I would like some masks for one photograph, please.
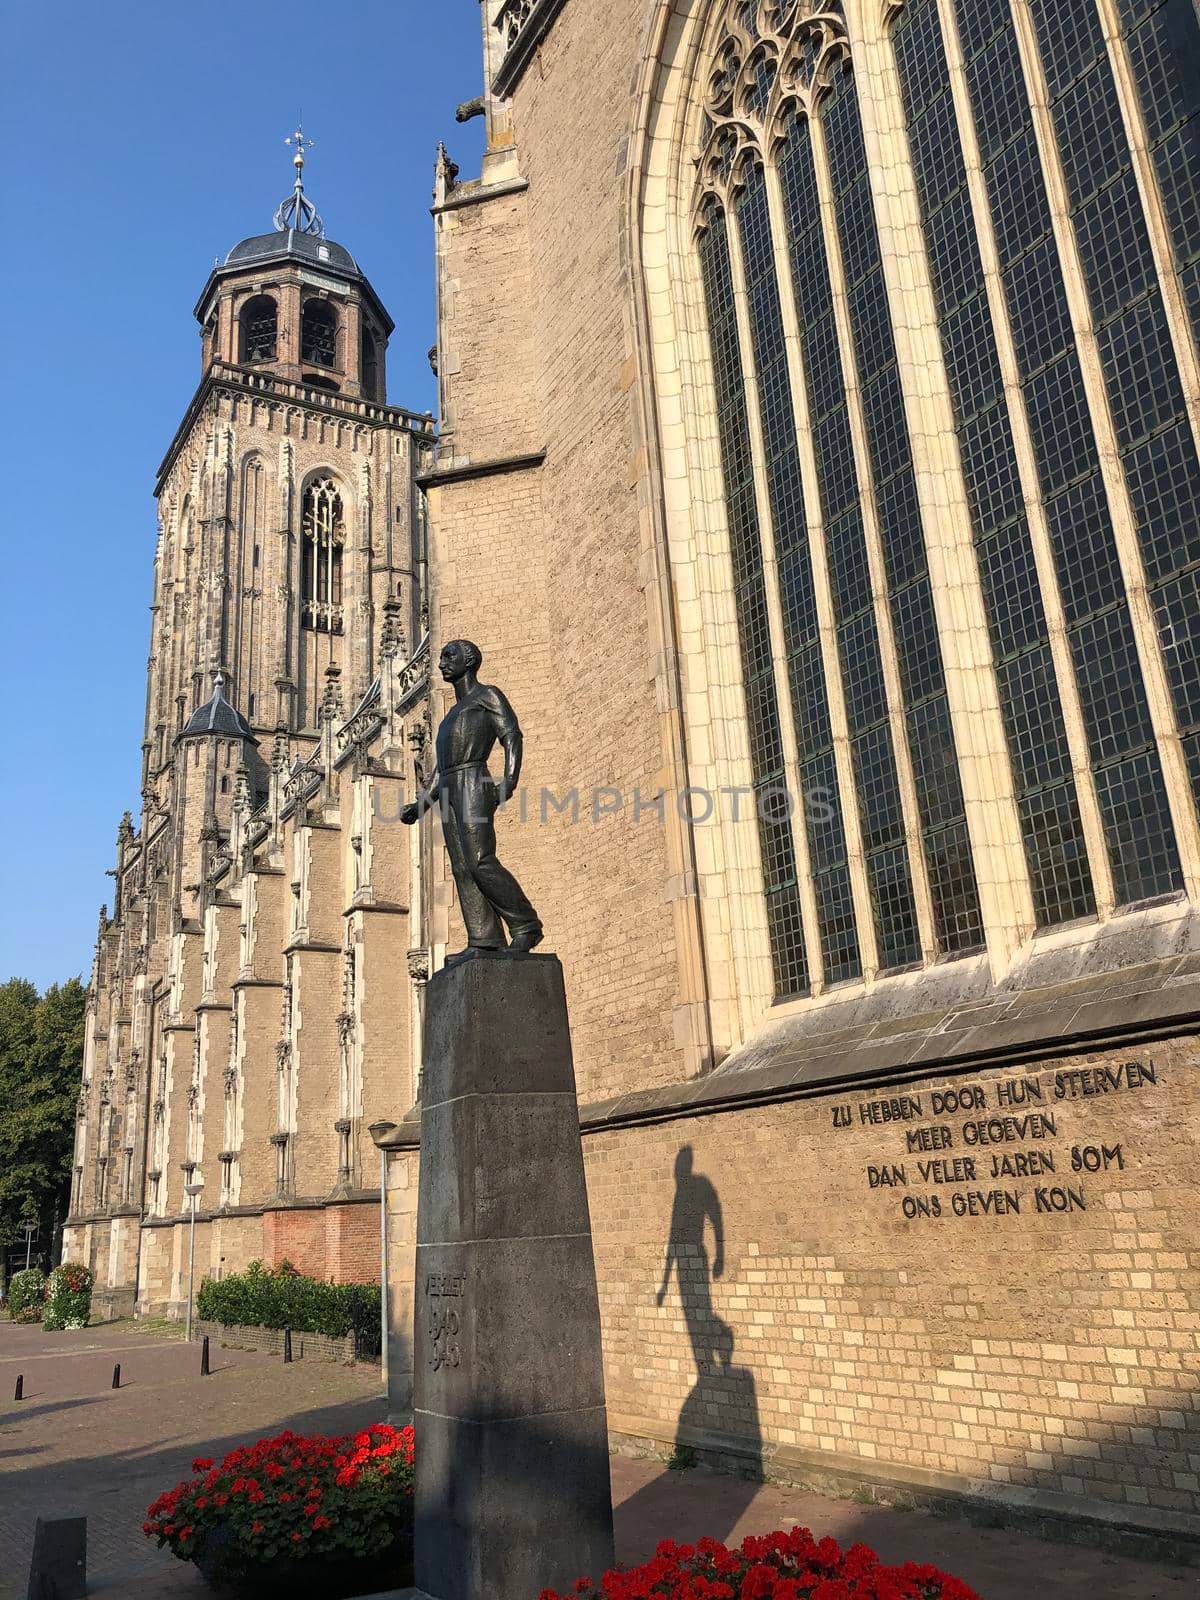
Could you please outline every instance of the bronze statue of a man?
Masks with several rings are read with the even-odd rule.
[[[517,717],[500,689],[479,683],[477,673],[482,661],[482,651],[469,640],[452,640],[441,651],[439,669],[444,680],[454,685],[456,701],[441,723],[436,736],[436,770],[417,800],[402,810],[401,821],[412,825],[429,806],[440,799],[444,836],[467,929],[469,949],[494,950],[506,948],[505,923],[512,953],[527,953],[543,940],[542,923],[514,877],[497,859],[494,810],[517,790],[524,746]],[[490,776],[486,761],[498,741],[504,750],[504,776],[498,783]]]

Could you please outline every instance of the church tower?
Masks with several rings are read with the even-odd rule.
[[[161,521],[147,723],[147,774],[152,780],[194,708],[206,700],[220,671],[227,698],[263,736],[282,727],[302,740],[316,735],[326,668],[338,667],[345,695],[356,700],[377,670],[370,642],[387,598],[400,598],[412,630],[416,625],[413,466],[427,423],[385,405],[386,349],[394,324],[349,250],[327,238],[318,212],[303,188],[306,140],[295,134],[295,188],[276,211],[274,230],[242,240],[212,271],[194,310],[202,331],[201,385],[163,461],[156,487]]]
[[[287,1254],[323,1277],[351,1274],[352,1243],[373,1258],[378,1224],[363,1185],[376,1169],[359,1152],[373,1105],[376,1063],[360,1032],[369,971],[389,996],[391,1027],[377,1031],[395,1066],[407,1041],[409,997],[396,995],[395,973],[406,973],[411,842],[402,828],[372,830],[376,813],[390,817],[423,736],[425,515],[416,476],[433,457],[433,419],[386,404],[386,354],[393,321],[350,250],[330,239],[303,183],[308,140],[293,134],[294,186],[275,213],[273,230],[240,241],[211,272],[194,310],[202,336],[200,381],[157,475],[158,520],[141,778],[141,829],[127,815],[118,833],[114,914],[102,913],[92,985],[66,1252],[94,1266],[100,1300],[114,1310],[180,1307],[178,1231],[199,1188],[212,1271]],[[330,1206],[326,1232],[311,1231]]]

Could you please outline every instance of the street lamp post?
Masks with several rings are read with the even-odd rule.
[[[23,1225],[26,1239],[26,1257],[25,1270],[29,1270],[31,1263],[31,1250],[32,1240],[37,1231],[37,1225],[34,1223],[26,1223]]]
[[[386,1149],[380,1148],[380,1267],[381,1289],[381,1375],[385,1394],[389,1393],[389,1288],[387,1193],[387,1180],[388,1158]],[[372,1124],[368,1130],[377,1141],[395,1128],[395,1124],[385,1120]]]
[[[197,1199],[203,1188],[203,1182],[193,1182],[184,1185],[185,1194],[190,1198],[190,1218],[188,1296],[186,1320],[186,1340],[190,1342],[192,1337],[194,1293],[195,1235]]]

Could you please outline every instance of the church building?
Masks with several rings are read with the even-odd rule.
[[[190,1197],[205,1272],[285,1257],[325,1277],[372,1271],[382,1152],[388,1219],[392,1409],[411,1396],[420,1044],[423,983],[465,939],[436,818],[394,827],[447,701],[427,666],[448,639],[474,639],[526,735],[522,788],[497,821],[500,854],[528,892],[566,976],[603,1325],[613,1447],[696,1457],[744,1474],[1140,1539],[1200,1536],[1200,1204],[1200,11],[1178,0],[482,0],[482,40],[486,150],[477,176],[438,152],[434,205],[438,423],[383,404],[387,316],[349,254],[323,237],[299,187],[278,232],[238,245],[205,287],[203,383],[163,467],[141,826],[121,825],[115,913],[100,926],[68,1247],[131,1305],[179,1310]]]
[[[385,404],[385,351],[394,324],[349,250],[329,239],[303,186],[304,142],[297,140],[295,189],[276,213],[274,230],[240,242],[211,273],[194,311],[202,331],[201,382],[161,466],[139,827],[127,813],[118,830],[113,908],[102,912],[92,976],[65,1255],[93,1265],[99,1310],[178,1315],[187,1301],[190,1216],[197,1215],[196,1283],[259,1259],[339,1281],[378,1280],[380,1162],[365,1128],[416,1087],[412,1063],[420,1059],[418,989],[429,968],[414,900],[413,838],[393,823],[427,733],[428,645],[424,638],[425,511],[415,478],[433,457],[434,420]]]

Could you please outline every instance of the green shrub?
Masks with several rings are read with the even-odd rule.
[[[78,1263],[63,1263],[52,1271],[45,1289],[44,1327],[51,1332],[86,1327],[90,1316],[93,1275],[88,1268]]]
[[[379,1285],[366,1284],[337,1285],[301,1275],[286,1261],[273,1271],[256,1260],[242,1273],[229,1275],[219,1280],[205,1279],[200,1288],[197,1304],[199,1318],[235,1326],[258,1326],[321,1334],[338,1339],[355,1332],[359,1354],[370,1357],[379,1355],[381,1339],[381,1305]]]
[[[9,1289],[8,1306],[11,1319],[15,1322],[36,1322],[41,1320],[46,1279],[40,1268],[31,1267],[16,1273],[12,1278]]]

